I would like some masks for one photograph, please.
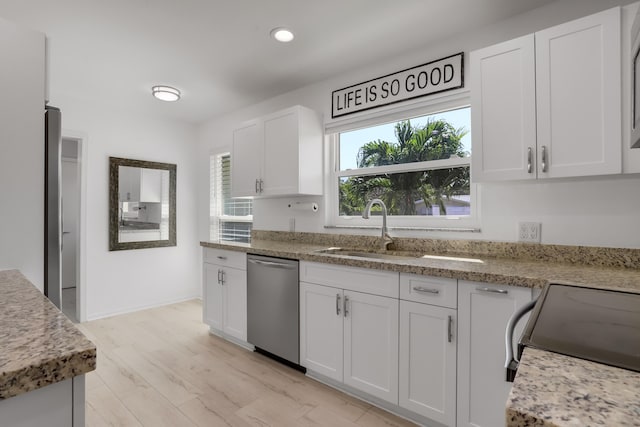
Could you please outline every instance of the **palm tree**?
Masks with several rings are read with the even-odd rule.
[[[368,176],[351,177],[340,184],[340,204],[341,214],[359,214],[368,199],[375,197],[383,198],[391,215],[412,215],[416,213],[416,201],[423,200],[431,213],[435,205],[439,206],[441,213],[446,214],[445,200],[457,194],[468,194],[469,184],[469,168],[448,168],[444,169]],[[357,159],[358,167],[362,168],[445,159],[455,156],[464,156],[462,138],[468,133],[463,129],[454,127],[444,120],[428,120],[423,127],[412,127],[409,120],[396,123],[394,131],[397,142],[389,142],[378,139],[365,144],[359,150]]]

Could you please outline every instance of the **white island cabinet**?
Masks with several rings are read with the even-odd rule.
[[[300,364],[307,368],[310,375],[317,374],[397,406],[398,400],[398,273],[322,264],[302,261],[300,265]]]
[[[458,393],[457,427],[499,427],[505,425],[505,406],[512,383],[506,381],[505,358],[505,331],[507,322],[513,313],[532,299],[532,289],[526,288],[462,281],[458,282]],[[526,322],[526,318],[519,322],[514,337],[518,339]]]
[[[232,193],[233,197],[246,197],[255,196],[272,197],[288,195],[321,195],[323,178],[322,171],[322,152],[323,130],[320,115],[310,109],[300,106],[296,106],[246,122],[234,130],[231,161]]]
[[[203,321],[210,326],[212,332],[242,345],[246,346],[247,324],[247,290],[246,253],[209,248],[204,248],[203,280],[204,284],[203,295]]]
[[[586,176],[621,173],[622,162],[621,109],[621,16],[620,7],[611,9],[496,45],[471,52],[472,126],[474,130],[472,168],[474,182],[526,179]]]

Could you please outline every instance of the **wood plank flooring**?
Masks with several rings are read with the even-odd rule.
[[[116,426],[184,427],[199,426],[355,426],[387,427],[414,426],[411,423],[308,378],[301,373],[209,334],[201,319],[202,308],[199,299],[186,302],[85,323],[77,325],[98,347],[97,370],[87,374],[87,427]]]

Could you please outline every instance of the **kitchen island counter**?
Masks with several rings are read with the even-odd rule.
[[[6,399],[81,375],[94,370],[96,366],[96,347],[28,280],[17,270],[0,271],[0,399]]]
[[[508,427],[543,426],[553,427],[576,426],[640,426],[640,373],[542,350],[526,347],[507,403],[506,415]]]

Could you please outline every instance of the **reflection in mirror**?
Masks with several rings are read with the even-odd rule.
[[[110,158],[110,250],[132,249],[165,246],[175,246],[175,165],[126,159]]]

